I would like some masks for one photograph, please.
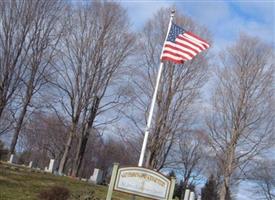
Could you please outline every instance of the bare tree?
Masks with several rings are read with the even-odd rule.
[[[108,174],[109,176],[111,166],[112,168],[113,163],[117,162],[121,164],[119,165],[126,166],[132,166],[136,164],[135,161],[134,157],[132,153],[133,150],[129,144],[126,144],[122,141],[115,138],[109,137],[104,142],[99,151],[97,156],[98,160],[96,164],[101,170],[102,168],[105,177],[106,179]]]
[[[62,5],[61,1],[52,0],[46,1],[33,0],[24,2],[25,6],[27,6],[26,15],[31,15],[28,19],[30,24],[29,31],[26,37],[27,37],[29,51],[26,55],[26,59],[24,64],[25,68],[24,73],[21,78],[22,82],[22,86],[21,90],[22,96],[21,109],[18,115],[18,119],[16,121],[15,129],[10,148],[10,153],[14,153],[17,142],[23,123],[25,117],[33,96],[46,84],[49,77],[53,72],[51,68],[55,57],[55,49],[61,35],[61,31],[60,24],[58,24],[60,15],[62,11]]]
[[[10,104],[11,100],[14,96],[15,91],[19,88],[22,76],[25,70],[25,61],[30,48],[30,42],[27,35],[30,31],[32,23],[32,12],[28,13],[30,4],[26,1],[1,1],[0,4],[0,120],[6,106]]]
[[[203,177],[206,173],[206,171],[208,160],[207,161],[209,150],[208,137],[206,132],[198,129],[192,130],[187,130],[182,134],[178,135],[176,140],[166,161],[166,166],[173,169],[181,177],[181,181],[179,187],[180,193],[180,199],[184,199],[184,193],[185,189],[190,187],[195,186],[199,183],[201,183]]]
[[[99,168],[101,166],[98,166],[100,161],[105,158],[102,157],[102,151],[103,151],[105,146],[104,144],[105,142],[102,136],[103,135],[101,135],[94,133],[92,134],[90,134],[87,143],[84,156],[82,162],[82,164],[80,168],[78,173],[78,177],[84,177],[89,179],[93,172],[94,167],[95,168]],[[75,153],[74,151],[74,153],[73,156]]]
[[[20,134],[22,143],[24,147],[24,151],[30,152],[30,158],[34,163],[40,167],[43,167],[49,164],[48,163],[49,159],[53,158],[59,160],[62,156],[65,147],[65,143],[64,139],[68,130],[68,127],[65,119],[62,119],[58,117],[53,113],[34,112],[28,119],[25,126],[22,130],[22,134]]]
[[[2,114],[1,118],[0,122],[1,120],[0,127],[0,136],[4,135],[4,134],[8,133],[12,130],[12,126],[14,121],[14,111],[13,113],[10,107],[11,106],[6,106],[5,109]]]
[[[220,199],[225,200],[229,194],[230,186],[233,182],[233,177],[234,173],[239,172],[244,173],[248,165],[252,160],[252,158],[271,146],[272,138],[274,135],[274,108],[270,107],[274,99],[274,84],[273,80],[274,72],[274,64],[272,59],[273,53],[271,48],[258,39],[244,35],[241,35],[234,45],[226,50],[221,56],[221,66],[217,73],[217,77],[216,88],[212,97],[212,109],[207,120],[211,144],[216,155],[221,175],[222,183],[220,189]]]
[[[274,200],[275,198],[275,169],[274,164],[275,164],[274,160],[270,160],[266,159],[265,160],[258,162],[253,170],[253,172],[247,177],[249,181],[253,181],[256,185],[253,189],[253,196],[257,196],[260,199],[270,200]]]
[[[169,62],[165,62],[157,98],[156,105],[155,114],[152,127],[150,131],[147,149],[148,152],[146,162],[147,167],[159,170],[164,167],[166,159],[170,151],[172,146],[176,140],[176,135],[184,132],[188,127],[190,120],[189,114],[191,107],[199,93],[199,91],[206,79],[206,74],[208,63],[204,52],[191,61],[181,65],[176,65]],[[125,115],[133,124],[136,129],[139,133],[143,134],[144,121],[153,91],[158,68],[160,60],[160,54],[165,37],[169,19],[169,9],[160,9],[154,17],[154,18],[147,23],[140,36],[140,48],[139,66],[134,69],[133,76],[134,83],[131,87],[135,89],[136,99],[131,108],[132,113],[126,111]],[[197,26],[192,20],[183,16],[175,16],[176,23],[182,26],[186,29],[208,38],[207,30]]]
[[[64,169],[73,138],[77,135],[78,143],[73,168],[72,175],[76,176],[80,168],[89,136],[93,129],[95,120],[98,115],[111,108],[113,104],[117,103],[118,99],[112,98],[108,98],[102,101],[106,93],[108,86],[114,82],[116,73],[119,67],[123,65],[133,48],[134,37],[129,33],[127,19],[125,12],[118,4],[105,2],[92,2],[91,4],[67,9],[67,15],[64,21],[67,27],[67,34],[62,41],[62,53],[61,62],[58,71],[59,75],[55,83],[62,93],[61,102],[63,109],[70,118],[71,122],[71,129],[69,133],[65,150],[59,166],[59,172],[62,173]]]
[[[186,133],[180,135],[177,142],[178,144],[174,152],[171,156],[173,168],[177,169],[181,173],[183,177],[183,186],[186,187],[191,184],[193,185],[200,180],[203,173],[204,168],[206,165],[202,163],[205,162],[205,158],[207,157],[207,153],[208,141],[205,135],[206,133],[198,130],[190,131],[192,130],[184,132]]]

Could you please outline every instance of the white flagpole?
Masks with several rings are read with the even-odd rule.
[[[158,72],[157,77],[156,83],[153,96],[152,98],[151,105],[149,113],[146,127],[144,137],[142,148],[139,160],[138,166],[141,167],[143,164],[145,153],[146,148],[148,139],[149,131],[151,125],[153,113],[154,108],[156,100],[157,94],[158,89],[161,76],[163,68],[163,62],[161,62],[159,68]],[[170,19],[166,36],[165,40],[166,42],[172,23],[172,22],[174,15],[175,11],[174,10],[171,12]],[[161,54],[162,56],[164,46],[163,46]]]

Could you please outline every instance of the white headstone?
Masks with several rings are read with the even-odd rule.
[[[47,166],[45,166],[44,171],[48,172],[48,170]]]
[[[31,168],[33,167],[33,163],[34,162],[30,161],[28,167]]]
[[[8,162],[9,163],[15,163],[15,157],[13,153],[12,155],[11,153],[10,158]]]
[[[51,159],[49,164],[48,171],[52,173],[56,170],[56,163],[54,159]]]
[[[103,175],[103,171],[99,169],[95,168],[93,174],[90,178],[89,181],[96,184],[101,184],[102,182]]]
[[[189,200],[195,200],[195,193],[192,191],[190,194]]]
[[[190,190],[188,189],[185,190],[184,200],[189,200]]]

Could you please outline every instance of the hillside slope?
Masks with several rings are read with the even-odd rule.
[[[94,185],[86,182],[77,180],[67,177],[60,177],[40,171],[16,165],[11,165],[6,163],[0,162],[0,200],[37,200],[39,192],[52,186],[61,186],[65,187],[69,189],[71,193],[70,199],[74,200],[77,195],[82,195],[94,191],[96,197],[100,199],[105,200],[108,187],[104,186]],[[132,199],[131,196],[121,193],[115,192],[113,199],[116,200],[125,200]],[[137,200],[141,200],[143,198],[136,198]]]

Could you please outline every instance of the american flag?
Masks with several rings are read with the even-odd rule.
[[[172,23],[167,39],[164,44],[163,51],[161,56],[161,60],[166,60],[171,61],[175,63],[180,64],[184,63],[184,61],[190,60],[202,51],[207,49],[210,45],[204,40],[200,38],[194,34],[190,32],[185,31],[184,29],[173,23]]]

